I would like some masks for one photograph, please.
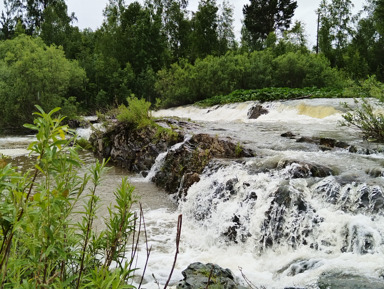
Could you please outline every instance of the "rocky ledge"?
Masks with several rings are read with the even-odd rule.
[[[175,123],[173,120],[172,127],[178,127],[177,133],[160,133],[156,127],[148,127],[140,129],[136,129],[122,124],[118,124],[112,127],[105,132],[99,132],[94,134],[90,140],[95,150],[95,154],[100,157],[106,158],[110,158],[111,162],[118,166],[125,168],[132,172],[140,173],[146,175],[154,164],[159,154],[167,151],[160,168],[155,173],[151,180],[158,186],[162,188],[169,193],[174,193],[178,192],[180,197],[186,194],[187,189],[194,183],[200,180],[200,175],[204,169],[212,159],[217,158],[227,158],[225,159],[248,157],[253,156],[252,151],[245,149],[238,143],[233,142],[231,139],[224,139],[206,134],[197,134],[187,137],[183,131],[183,127],[189,126],[185,122]]]
[[[159,133],[159,130],[154,127],[148,127],[140,129],[135,129],[130,126],[126,125],[120,123],[112,126],[105,132],[98,131],[91,136],[90,141],[94,149],[96,156],[104,158],[109,158],[112,163],[116,165],[127,169],[132,172],[139,173],[150,170],[156,159],[159,154],[167,150],[167,148],[182,140],[183,136],[179,134],[175,134]]]

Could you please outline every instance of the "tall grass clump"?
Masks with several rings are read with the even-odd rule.
[[[35,117],[34,124],[24,125],[29,129],[37,131],[36,140],[29,145],[30,156],[34,161],[34,168],[25,172],[20,172],[3,158],[0,164],[0,288],[134,288],[131,284],[135,269],[132,266],[132,259],[135,258],[134,252],[127,254],[127,239],[135,234],[136,218],[132,210],[135,199],[133,193],[134,188],[125,178],[114,193],[115,203],[109,210],[109,216],[104,220],[106,229],[95,231],[94,226],[100,202],[97,192],[106,169],[106,161],[96,162],[85,174],[78,171],[83,165],[78,155],[76,148],[71,146],[74,139],[73,135],[66,125],[61,125],[63,118],[56,118],[52,115],[60,109],[57,108],[47,113],[37,106],[38,112],[34,113]]]

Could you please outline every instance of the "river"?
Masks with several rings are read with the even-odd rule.
[[[153,112],[154,117],[174,116],[188,119],[194,123],[189,133],[208,133],[222,137],[229,137],[255,152],[255,157],[239,160],[215,160],[205,170],[199,182],[191,186],[185,199],[177,204],[173,197],[158,189],[146,178],[131,174],[119,168],[111,167],[100,191],[101,198],[108,204],[112,190],[123,176],[128,176],[143,204],[150,245],[153,247],[143,288],[158,288],[156,281],[165,285],[174,260],[177,218],[179,214],[184,215],[179,255],[172,281],[172,286],[183,278],[181,271],[193,262],[214,263],[232,270],[242,283],[241,271],[258,288],[318,288],[317,282],[321,276],[336,276],[341,274],[355,276],[361,280],[381,280],[384,275],[384,218],[383,173],[384,155],[380,145],[362,140],[357,130],[339,125],[344,110],[340,99],[319,99],[266,103],[262,105],[269,112],[251,121],[246,115],[254,103],[233,104],[205,109],[190,106]],[[0,137],[0,153],[11,156],[17,166],[24,166],[27,160],[25,148],[34,136]],[[331,138],[341,143],[348,144],[348,148],[325,148],[314,142],[307,141],[301,142],[299,138]],[[332,175],[321,177],[312,177],[306,164],[314,164],[331,169]],[[93,155],[84,152],[83,158],[87,164],[93,163]],[[143,268],[145,260],[143,251],[136,265]],[[105,205],[99,216],[106,215]],[[288,132],[290,137],[281,137]]]

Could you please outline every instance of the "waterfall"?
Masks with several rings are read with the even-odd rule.
[[[183,138],[185,139],[181,142],[174,145],[166,151],[159,154],[156,159],[154,165],[153,165],[145,178],[146,181],[151,181],[152,179],[161,168],[164,163],[164,161],[166,157],[169,152],[178,150],[181,147],[192,138],[192,135],[188,135],[188,134]]]

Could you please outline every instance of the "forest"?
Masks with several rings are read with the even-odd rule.
[[[330,97],[330,91],[336,91],[333,96],[348,95],[343,91],[362,91],[367,81],[372,86],[381,87],[384,80],[384,0],[368,0],[362,11],[356,14],[352,13],[353,4],[352,0],[322,0],[316,11],[318,19],[317,42],[314,47],[308,47],[305,28],[302,22],[292,20],[298,3],[291,0],[251,0],[243,8],[243,24],[240,40],[235,35],[233,25],[233,8],[228,0],[200,0],[196,11],[190,11],[188,0],[146,0],[142,2],[127,3],[123,0],[109,0],[104,10],[104,19],[101,27],[94,31],[90,29],[80,30],[76,25],[76,16],[68,10],[65,0],[4,0],[4,8],[1,14],[0,25],[0,103],[2,109],[0,127],[5,128],[19,127],[24,123],[31,121],[35,105],[40,105],[46,112],[58,106],[62,107],[62,113],[70,118],[80,114],[89,114],[110,109],[126,103],[127,98],[134,96],[163,107],[168,107],[193,103],[213,97],[230,95],[234,92],[274,88],[286,95],[286,89],[279,88],[327,91],[323,96]]]

